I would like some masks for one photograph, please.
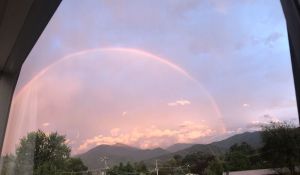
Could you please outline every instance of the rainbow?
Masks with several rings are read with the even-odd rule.
[[[26,84],[22,87],[20,91],[15,94],[13,102],[14,101],[18,101],[17,99],[32,85],[34,81],[35,81],[44,75],[49,70],[62,62],[74,58],[72,57],[81,56],[89,53],[98,52],[119,52],[135,54],[154,60],[171,68],[175,71],[184,76],[190,80],[196,83],[204,90],[208,97],[213,107],[217,114],[220,119],[222,118],[221,113],[214,99],[210,94],[203,86],[201,83],[194,78],[186,71],[182,68],[174,63],[171,62],[167,59],[145,51],[138,49],[119,47],[110,47],[106,48],[100,48],[88,49],[73,53],[67,55],[63,57],[57,61],[49,65],[43,69]]]

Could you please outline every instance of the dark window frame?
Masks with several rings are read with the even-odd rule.
[[[297,102],[298,114],[299,124],[300,122],[300,117],[299,113],[300,105],[300,0],[296,1],[292,0],[281,0],[281,3],[285,17],[289,42],[290,52],[294,81],[296,98]]]
[[[48,23],[61,2],[61,0],[0,0],[0,157],[1,155],[9,114],[12,98],[22,65]]]

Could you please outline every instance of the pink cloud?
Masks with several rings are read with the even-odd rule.
[[[97,145],[105,144],[109,144],[109,145],[117,143],[122,143],[142,148],[152,148],[160,146],[165,147],[175,143],[182,142],[180,143],[197,142],[203,138],[211,136],[215,132],[207,126],[201,123],[197,123],[190,121],[184,121],[183,123],[174,128],[160,128],[156,126],[151,126],[147,128],[133,128],[130,132],[122,133],[119,128],[115,128],[111,129],[110,135],[103,135],[101,134],[85,140],[77,149],[78,152],[83,152]]]
[[[120,131],[120,128],[115,128],[111,129],[110,133],[111,133],[112,136],[118,136]]]

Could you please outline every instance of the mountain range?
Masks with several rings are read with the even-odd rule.
[[[246,142],[254,148],[259,148],[262,144],[260,134],[260,132],[247,132],[240,134],[235,135],[223,140],[206,144],[179,143],[172,145],[165,149],[160,148],[148,149],[142,149],[134,147],[119,143],[112,145],[100,145],[84,153],[75,157],[80,157],[85,165],[90,169],[103,168],[105,163],[101,159],[101,157],[105,156],[108,158],[107,162],[109,166],[115,165],[121,162],[125,163],[128,162],[133,162],[144,161],[147,165],[152,164],[157,160],[165,161],[171,158],[175,155],[179,155],[183,156],[197,152],[201,152],[208,153],[215,155],[219,155],[224,153],[229,150],[231,146],[237,143]]]
[[[99,168],[99,167],[104,168],[104,162],[100,160],[104,157],[104,156],[109,158],[108,163],[110,165],[115,165],[121,162],[136,162],[149,159],[155,157],[161,156],[162,155],[169,154],[169,152],[168,151],[161,148],[149,149],[141,149],[118,143],[119,144],[109,145],[100,145],[78,156],[82,159],[83,163],[90,169],[94,169]]]

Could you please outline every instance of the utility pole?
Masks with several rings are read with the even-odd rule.
[[[156,175],[158,175],[158,170],[159,172],[157,160],[156,161],[156,166],[155,171],[156,169]]]
[[[109,157],[104,156],[100,157],[100,159],[103,163],[104,161],[104,171],[103,175],[106,175],[107,173],[108,168],[109,169],[107,162],[108,158]]]
[[[189,174],[190,174],[190,165],[188,163],[186,166]]]

